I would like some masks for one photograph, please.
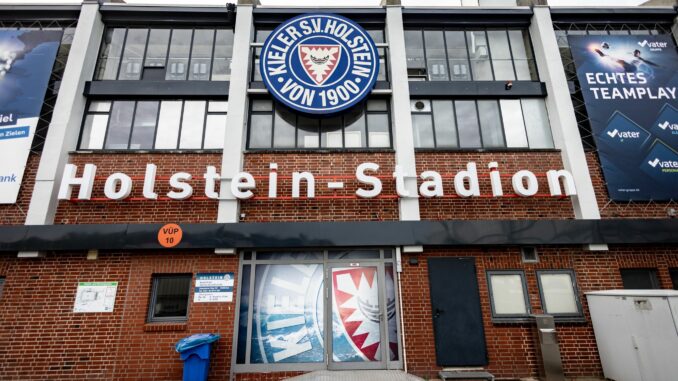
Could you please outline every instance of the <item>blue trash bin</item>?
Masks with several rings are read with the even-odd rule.
[[[213,342],[217,341],[221,336],[213,334],[196,334],[182,339],[175,346],[176,351],[180,353],[180,359],[184,362],[183,377],[183,381],[207,381],[209,370],[211,346]]]

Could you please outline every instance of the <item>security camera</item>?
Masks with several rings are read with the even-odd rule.
[[[418,110],[422,110],[426,107],[425,106],[424,102],[420,101],[416,101],[415,104],[415,108]]]
[[[505,84],[505,90],[511,90],[513,85],[513,82],[509,80]]]

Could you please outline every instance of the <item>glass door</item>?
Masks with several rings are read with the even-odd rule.
[[[327,326],[332,327],[327,336],[329,365],[329,369],[384,369],[389,346],[383,344],[388,342],[386,329],[388,314],[384,301],[384,267],[382,263],[341,263],[328,266],[327,281],[329,296],[327,306]]]

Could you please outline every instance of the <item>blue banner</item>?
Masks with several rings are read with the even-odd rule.
[[[0,204],[11,204],[16,202],[26,164],[37,125],[55,58],[60,45],[62,32],[58,30],[15,30],[0,30]]]
[[[568,37],[587,111],[610,198],[617,201],[637,201],[678,199],[678,102],[676,98],[678,86],[678,55],[672,35],[615,36],[592,35]]]

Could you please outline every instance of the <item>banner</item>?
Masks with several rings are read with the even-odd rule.
[[[16,202],[24,172],[55,58],[60,44],[62,32],[53,30],[1,30],[0,35],[0,204],[11,204]]]
[[[591,35],[587,36],[569,36],[568,40],[577,69],[577,73],[610,198],[617,201],[637,201],[678,199],[678,102],[676,98],[678,85],[678,55],[672,35],[614,36]]]

